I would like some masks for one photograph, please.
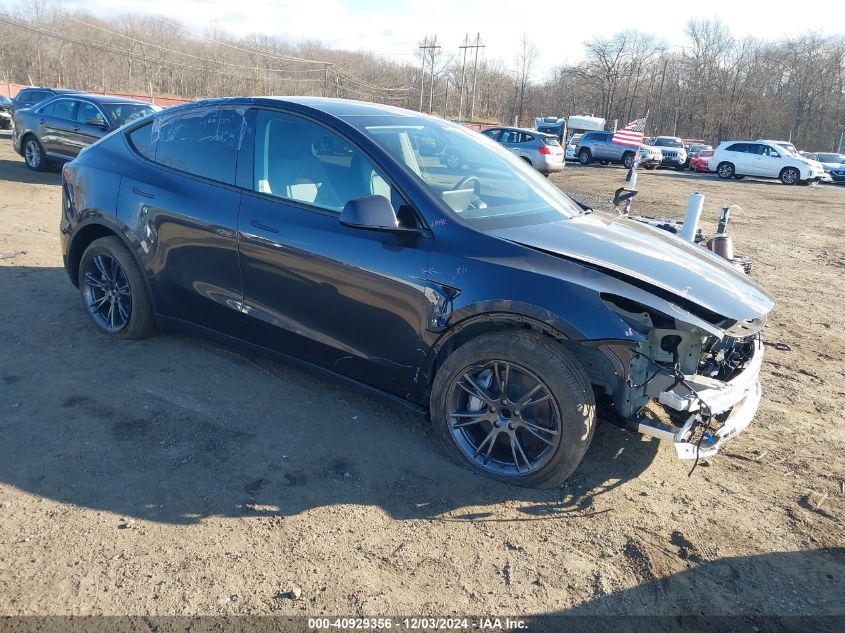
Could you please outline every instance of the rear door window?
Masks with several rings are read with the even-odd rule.
[[[152,124],[150,144],[156,143],[155,161],[168,167],[228,184],[234,184],[237,156],[246,127],[242,111],[232,108],[212,108],[202,107],[159,117]]]

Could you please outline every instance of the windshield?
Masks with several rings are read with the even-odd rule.
[[[100,104],[108,117],[110,123],[116,127],[120,127],[130,122],[152,113],[155,110],[148,104],[121,103],[117,104]]]
[[[422,117],[392,116],[351,117],[347,120],[405,165],[450,210],[463,220],[489,225],[500,220],[513,225],[565,219],[583,212],[577,205],[527,163],[482,134],[457,125]],[[444,149],[437,156],[419,152],[419,138],[435,137]]]
[[[827,153],[818,153],[817,156],[817,160],[821,162],[828,163],[845,163],[845,154]]]
[[[666,147],[683,148],[683,144],[680,140],[672,138],[658,138],[654,141],[653,145],[661,147]]]

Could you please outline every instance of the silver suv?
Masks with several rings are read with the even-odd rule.
[[[576,148],[576,155],[581,165],[587,165],[595,161],[605,164],[612,163],[622,163],[627,169],[632,166],[637,152],[637,148],[612,142],[613,132],[597,131],[585,132],[580,139]]]

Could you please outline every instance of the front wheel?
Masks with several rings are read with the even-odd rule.
[[[800,178],[800,174],[797,168],[791,167],[787,167],[782,170],[780,175],[780,179],[783,184],[788,185],[793,185],[797,183]]]
[[[578,158],[580,165],[589,165],[592,159],[591,152],[587,149],[583,149],[579,151]]]
[[[596,421],[594,395],[585,371],[572,354],[556,341],[537,333],[522,331],[509,331],[482,335],[465,344],[449,356],[436,375],[432,389],[430,408],[435,434],[446,452],[454,461],[486,476],[508,483],[531,487],[554,487],[566,480],[580,464],[593,436]]]
[[[105,237],[93,241],[83,253],[80,263],[78,280],[86,311],[100,331],[116,338],[135,339],[147,337],[152,333],[154,324],[152,305],[146,292],[142,273],[128,250],[117,237]]]
[[[633,166],[635,158],[633,153],[626,153],[623,157],[623,162],[622,160],[623,166],[627,169],[631,169]]]

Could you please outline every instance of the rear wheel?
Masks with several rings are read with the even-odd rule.
[[[624,155],[622,160],[623,166],[627,169],[631,169],[634,163],[635,157],[632,152],[629,152]]]
[[[449,356],[436,375],[431,394],[431,415],[435,433],[446,452],[454,461],[486,476],[512,484],[534,487],[552,487],[560,484],[573,473],[582,460],[592,438],[595,426],[595,400],[587,375],[576,359],[558,343],[540,334],[523,331],[511,331],[483,335],[465,344]]]
[[[48,164],[48,160],[41,143],[34,135],[30,134],[26,138],[23,145],[24,151],[24,158],[28,167],[36,171],[42,171],[46,169]]]
[[[798,182],[800,178],[800,174],[797,168],[791,167],[786,167],[781,171],[780,175],[780,179],[783,184],[788,185],[794,185]]]
[[[101,332],[117,338],[136,339],[149,336],[153,332],[154,320],[152,306],[146,291],[142,274],[138,266],[127,249],[118,237],[105,237],[93,241],[84,252],[79,265],[79,285],[86,310],[94,323]]]
[[[719,177],[725,179],[729,179],[735,176],[735,169],[733,164],[729,162],[723,162],[718,165],[717,169],[717,173]]]

